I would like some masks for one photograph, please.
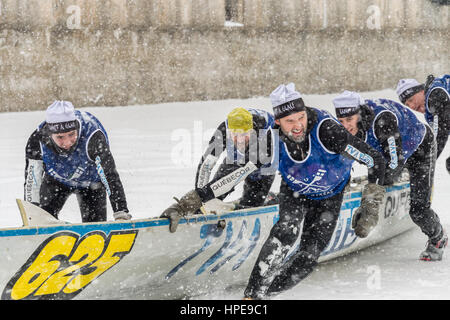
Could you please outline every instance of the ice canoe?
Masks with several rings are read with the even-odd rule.
[[[28,207],[28,221],[26,209],[22,207],[24,227],[0,229],[0,279],[1,299],[21,300],[26,299],[176,299],[187,298],[233,286],[245,286],[258,254],[273,225],[278,219],[278,205],[242,210],[193,216],[181,220],[176,233],[170,233],[167,219],[156,218],[116,222],[67,224],[36,212],[33,217]],[[405,181],[386,188],[387,192],[379,213],[379,223],[366,239],[356,237],[351,226],[352,213],[360,204],[363,181],[354,181],[346,190],[338,223],[330,243],[321,255],[320,262],[353,252],[396,236],[413,227],[409,214],[409,182]],[[22,206],[29,206],[23,201]]]

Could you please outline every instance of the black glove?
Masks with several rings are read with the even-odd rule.
[[[377,225],[379,217],[379,208],[381,204],[385,194],[385,188],[377,184],[370,183],[365,185],[363,189],[361,203],[360,207],[357,209],[353,215],[352,222],[352,226],[354,230],[356,235],[361,238],[367,237],[371,230]]]
[[[177,202],[168,208],[161,214],[160,218],[169,218],[170,222],[169,229],[172,233],[176,231],[179,221],[183,217],[187,215],[191,215],[195,213],[199,209],[200,209],[202,205],[202,201],[198,194],[195,190],[192,190],[187,193],[179,200],[175,198]]]
[[[168,218],[170,221],[169,229],[172,234],[176,231],[179,221],[183,215],[178,205],[178,203],[175,203],[168,208],[161,214],[160,218]]]

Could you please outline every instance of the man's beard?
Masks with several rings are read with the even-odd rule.
[[[295,136],[291,133],[293,132],[289,132],[287,135],[288,138],[294,142],[299,143],[303,142],[304,141],[306,136],[305,132],[304,131],[301,135],[294,137]]]

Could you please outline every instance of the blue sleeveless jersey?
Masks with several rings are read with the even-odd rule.
[[[75,116],[80,125],[80,130],[76,148],[73,152],[68,155],[64,155],[56,154],[45,145],[41,143],[43,161],[45,165],[46,172],[54,179],[70,187],[83,188],[87,187],[92,183],[101,181],[96,168],[95,159],[90,159],[87,153],[87,144],[94,133],[99,130],[103,133],[108,141],[107,135],[105,130],[97,118],[87,112],[82,112],[75,109]],[[45,123],[44,121],[39,127],[40,130]]]
[[[326,149],[322,144],[318,136],[319,130],[324,120],[331,119],[340,124],[335,118],[325,111],[313,108],[316,112],[319,118],[308,137],[309,141],[309,150],[306,158],[302,161],[295,161],[290,155],[285,143],[280,140],[280,157],[279,170],[284,180],[293,191],[315,200],[325,199],[335,195],[341,192],[350,179],[351,169],[354,160],[349,159]]]
[[[425,118],[426,120],[433,129],[433,131],[436,136],[438,129],[438,121],[441,119],[438,119],[437,115],[433,115],[429,108],[428,103],[429,97],[432,91],[437,88],[442,88],[446,91],[450,98],[450,75],[445,75],[439,78],[435,78],[430,86],[427,91],[425,97]],[[450,135],[450,130],[449,133]]]
[[[398,103],[387,99],[378,99],[374,100],[366,100],[366,104],[374,111],[375,117],[371,126],[367,133],[366,142],[375,149],[384,155],[383,148],[376,137],[374,129],[374,124],[378,117],[380,115],[385,112],[391,112],[396,118],[402,142],[403,155],[406,161],[416,150],[422,142],[426,132],[425,126],[410,109],[405,107]]]
[[[275,124],[274,116],[268,112],[264,110],[251,108],[246,108],[252,115],[259,116],[265,119],[265,126],[262,128],[258,128],[254,130],[263,130],[263,136],[268,130],[272,130]],[[231,139],[227,138],[227,156],[231,159],[235,159],[235,163],[239,163],[239,159],[243,162],[250,160],[251,159],[245,159],[245,155],[239,151],[234,147],[234,143]],[[269,174],[275,174],[276,170],[276,166],[274,169],[267,169],[274,165],[272,158],[272,162],[264,165],[259,169],[248,176],[249,179],[254,180],[259,180],[261,179]],[[272,134],[272,144],[275,141],[273,133]],[[226,121],[226,127],[228,131],[228,121]],[[262,175],[262,169],[266,169]]]

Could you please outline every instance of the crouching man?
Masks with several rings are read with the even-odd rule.
[[[192,214],[197,213],[204,203],[215,198],[222,200],[229,195],[240,182],[244,182],[243,193],[237,204],[237,208],[253,207],[262,206],[265,202],[273,182],[277,164],[273,156],[278,154],[271,149],[278,138],[277,133],[273,132],[274,120],[272,115],[264,110],[249,108],[235,108],[228,115],[226,120],[220,124],[210,141],[206,151],[201,160],[197,170],[195,187],[163,212],[161,216],[170,219],[170,231],[175,232],[181,217]],[[216,174],[210,179],[211,174],[220,157],[225,152],[224,161],[218,166]]]
[[[46,118],[31,135],[26,146],[26,159],[24,193],[24,199],[37,205],[57,218],[60,211],[70,195],[75,193],[80,207],[82,222],[89,222],[106,221],[107,217],[106,196],[109,196],[115,219],[126,220],[131,218],[128,208],[124,191],[110,148],[106,132],[99,120],[90,113],[76,110],[69,101],[56,101],[46,109]]]
[[[450,74],[435,78],[432,74],[428,76],[425,84],[420,83],[414,79],[402,79],[398,82],[397,89],[397,93],[401,102],[413,110],[424,114],[426,120],[432,129],[436,137],[437,143],[437,157],[438,159],[446,145],[450,131]],[[446,159],[446,168],[450,174],[450,157]]]
[[[426,248],[420,255],[420,260],[431,261],[441,260],[448,238],[437,215],[431,208],[431,198],[436,156],[436,144],[433,133],[430,127],[420,122],[414,113],[400,104],[387,99],[363,100],[360,95],[354,92],[346,91],[333,101],[338,119],[351,134],[365,141],[374,148],[383,154],[388,164],[386,168],[385,184],[392,184],[404,168],[408,168],[410,179],[410,209],[409,213],[412,220],[428,238]]]

